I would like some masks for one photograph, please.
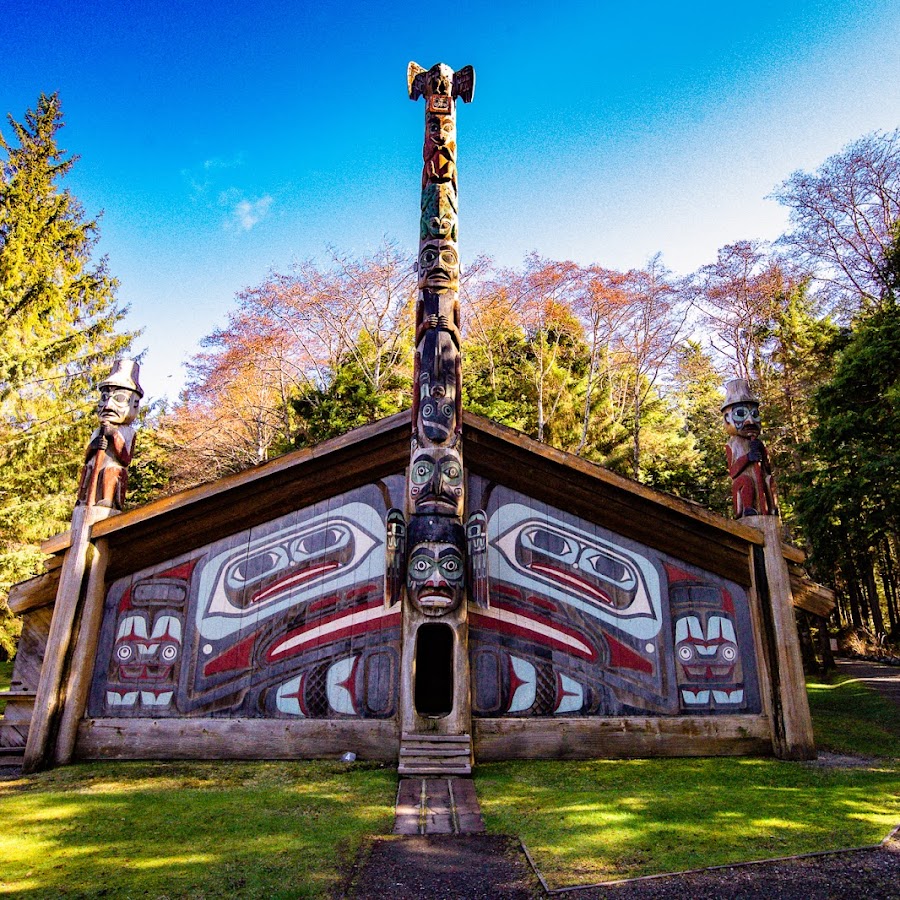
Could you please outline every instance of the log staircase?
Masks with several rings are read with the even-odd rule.
[[[430,776],[471,775],[472,767],[472,746],[470,734],[451,735],[402,733],[399,754],[398,774],[405,776]]]

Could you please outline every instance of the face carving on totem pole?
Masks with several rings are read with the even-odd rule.
[[[456,430],[456,412],[455,389],[452,383],[435,382],[427,371],[420,374],[420,407],[421,429],[426,439],[437,444],[447,443]]]
[[[426,119],[426,148],[429,144],[439,147],[451,145],[455,139],[455,123],[453,117],[448,115],[429,114]]]
[[[106,385],[101,388],[97,411],[101,424],[112,426],[130,425],[135,419],[138,411],[140,397],[137,392],[112,385]]]
[[[741,402],[725,408],[724,413],[725,430],[729,435],[742,437],[751,440],[758,438],[761,431],[761,418],[758,404],[750,402]]]
[[[463,598],[465,586],[465,573],[464,558],[465,534],[463,526],[457,521],[448,517],[430,516],[413,516],[409,525],[409,551],[407,565],[407,594],[412,605],[427,616],[438,616],[458,608]]]
[[[464,562],[459,548],[449,543],[430,542],[415,546],[410,554],[408,566],[408,590],[411,602],[425,614],[433,616],[457,609],[462,599],[464,578]]]
[[[430,237],[455,241],[457,237],[457,209],[455,192],[450,184],[443,182],[427,185],[423,191],[422,198],[422,211],[420,236],[424,240]]]
[[[430,290],[436,292],[458,290],[459,286],[459,259],[455,245],[449,241],[439,240],[433,240],[424,244],[420,250],[418,262],[418,286],[420,290]]]
[[[445,515],[461,516],[463,500],[463,468],[458,452],[454,450],[435,448],[425,448],[414,451],[411,462],[408,482],[410,507],[416,514],[435,513]]]

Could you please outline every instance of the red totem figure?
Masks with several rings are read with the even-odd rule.
[[[746,379],[731,379],[726,385],[726,397],[722,409],[726,431],[729,435],[726,445],[726,454],[732,485],[734,511],[737,518],[756,515],[778,515],[776,488],[765,446],[760,439],[761,423],[758,398],[754,397]]]
[[[132,459],[136,430],[132,427],[143,391],[139,383],[139,365],[132,360],[118,359],[106,379],[100,383],[100,398],[97,409],[100,426],[93,432],[87,451],[78,491],[77,505],[110,507],[121,511],[127,489],[127,468]]]

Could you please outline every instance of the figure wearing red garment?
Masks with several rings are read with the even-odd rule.
[[[100,425],[93,433],[87,449],[78,490],[78,505],[98,506],[122,510],[127,489],[128,476],[127,468],[132,459],[136,433],[132,425],[136,417],[143,392],[138,381],[140,367],[133,360],[117,359],[110,374],[100,385],[100,398],[97,409]]]
[[[726,432],[730,435],[726,444],[726,456],[732,484],[732,492],[735,516],[739,518],[756,515],[778,515],[776,487],[765,446],[760,439],[761,423],[758,399],[752,395],[746,379],[733,379],[726,384],[726,398],[722,408]]]

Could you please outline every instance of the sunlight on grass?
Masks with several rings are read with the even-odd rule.
[[[863,755],[862,767],[832,768],[785,762],[768,758],[726,758],[516,762],[481,765],[476,771],[476,785],[489,831],[520,835],[554,888],[612,879],[878,843],[900,820],[900,723],[895,709],[859,683],[840,678],[833,684],[809,685],[816,733],[831,751]]]
[[[33,898],[91,894],[102,884],[109,896],[194,897],[321,897],[336,891],[343,867],[353,860],[363,835],[390,831],[397,773],[371,764],[305,763],[222,763],[120,763],[79,765],[0,784],[0,804],[4,826],[0,842],[0,893]]]

